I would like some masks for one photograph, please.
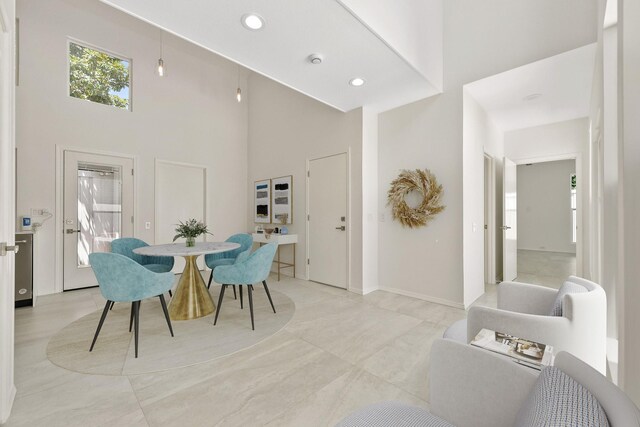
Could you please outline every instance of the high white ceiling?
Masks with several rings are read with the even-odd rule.
[[[485,110],[497,126],[504,131],[519,129],[564,121],[588,116],[590,104],[596,52],[596,44],[592,44],[465,85],[465,89]],[[532,100],[527,100],[526,97],[536,94],[542,95]]]
[[[439,92],[422,74],[355,14],[338,0],[240,0],[228,1],[198,0],[100,0],[110,5],[192,42],[342,111],[347,111],[367,104],[381,111],[433,95]],[[266,25],[260,31],[250,31],[241,26],[241,17],[248,13],[256,13],[265,19]],[[325,59],[321,65],[311,65],[306,58],[313,53],[321,53]],[[364,78],[367,84],[357,88],[347,83],[354,77]]]

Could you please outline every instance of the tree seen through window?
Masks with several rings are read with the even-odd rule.
[[[125,109],[130,109],[130,61],[75,43],[69,42],[70,78],[70,96]]]

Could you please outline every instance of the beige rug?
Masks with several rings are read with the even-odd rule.
[[[118,302],[108,314],[93,351],[89,350],[102,310],[97,311],[71,323],[51,338],[47,348],[47,356],[52,363],[66,369],[82,373],[112,375],[128,375],[162,371],[197,364],[230,354],[252,346],[281,330],[291,319],[295,311],[295,305],[289,297],[277,291],[271,291],[277,313],[273,314],[262,285],[256,285],[254,295],[255,331],[252,331],[247,296],[245,291],[244,310],[240,310],[240,300],[234,300],[232,289],[227,290],[217,325],[213,325],[213,315],[194,320],[172,322],[175,337],[171,337],[158,298],[142,301],[140,312],[139,357],[135,359],[133,333],[129,333],[130,304]],[[217,305],[217,296],[213,297]]]

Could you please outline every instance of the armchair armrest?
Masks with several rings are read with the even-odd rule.
[[[568,338],[571,328],[571,321],[565,317],[553,316],[546,316],[514,312],[478,306],[469,308],[467,320],[467,336],[468,342],[474,339],[480,330],[484,328],[555,346],[559,343]]]
[[[431,412],[459,427],[503,427],[515,425],[517,414],[530,392],[538,376],[535,370],[520,365],[507,358],[482,349],[449,340],[437,339],[432,346],[430,373],[430,390]]]
[[[536,285],[514,282],[503,282],[498,286],[497,293],[498,301],[497,306],[499,309],[522,313],[544,315],[548,315],[557,294],[557,290]]]

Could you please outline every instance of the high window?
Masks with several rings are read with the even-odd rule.
[[[70,96],[120,108],[130,110],[131,106],[130,92],[131,74],[131,60],[119,57],[112,54],[70,41],[69,46],[69,92]]]

